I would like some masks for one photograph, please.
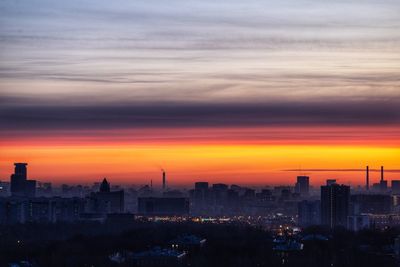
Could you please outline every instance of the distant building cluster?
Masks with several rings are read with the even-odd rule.
[[[314,225],[325,225],[332,228],[345,227],[356,231],[367,228],[382,228],[400,225],[400,180],[392,180],[391,187],[387,187],[387,182],[384,178],[384,167],[380,168],[380,181],[370,187],[370,169],[366,167],[366,187],[351,188],[347,185],[340,184],[334,179],[329,179],[320,188],[312,187],[308,176],[298,176],[293,186],[283,185],[258,189],[221,183],[211,184],[205,181],[195,182],[193,189],[183,191],[167,187],[166,172],[162,169],[161,186],[159,190],[154,189],[152,182],[137,189],[132,187],[124,188],[117,185],[111,186],[106,178],[92,186],[73,185],[64,185],[54,189],[51,183],[43,183],[28,179],[27,163],[15,163],[15,169],[9,182],[0,182],[0,223],[7,224],[33,222],[72,222],[81,220],[102,221],[106,219],[121,220],[132,220],[140,217],[179,221],[186,217],[195,222],[216,222],[220,223],[235,221],[246,222],[282,232],[287,227],[306,227]]]
[[[53,223],[62,221],[71,222],[86,219],[104,219],[109,214],[124,212],[124,190],[114,191],[110,191],[110,185],[105,178],[101,184],[98,192],[93,192],[83,197],[48,196],[52,194],[51,183],[40,184],[40,187],[36,187],[36,180],[27,180],[27,163],[15,163],[15,172],[11,176],[11,196],[4,197],[0,198],[0,223],[8,224],[32,222]],[[61,189],[64,193],[65,186]]]

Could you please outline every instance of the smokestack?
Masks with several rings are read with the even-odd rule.
[[[368,192],[369,188],[369,166],[366,166],[366,189]]]
[[[381,166],[381,180],[383,183],[384,179],[384,168],[385,167]]]
[[[166,174],[164,170],[162,170],[162,189],[165,190],[166,188]]]

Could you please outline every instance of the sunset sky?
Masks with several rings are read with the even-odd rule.
[[[91,183],[107,176],[111,183],[142,184],[161,181],[160,168],[166,169],[169,185],[188,185],[199,180],[228,183],[261,185],[294,183],[297,174],[310,175],[312,184],[318,185],[328,178],[337,178],[341,183],[364,184],[363,168],[368,164],[373,170],[385,166],[387,180],[400,178],[400,2],[396,0],[342,0],[334,1],[300,0],[262,1],[168,0],[124,1],[120,0],[66,1],[42,0],[2,0],[0,4],[0,181],[8,180],[15,162],[28,162],[29,178],[56,183]],[[379,181],[379,172],[372,172],[371,182]]]

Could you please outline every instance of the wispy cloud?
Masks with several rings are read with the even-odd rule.
[[[392,125],[399,122],[400,90],[399,66],[400,58],[400,6],[398,1],[322,1],[300,0],[270,1],[104,1],[52,1],[48,0],[22,1],[7,1],[0,2],[0,75],[1,127],[18,129],[39,128],[51,128],[156,127],[226,126],[233,125],[252,126],[279,125]]]

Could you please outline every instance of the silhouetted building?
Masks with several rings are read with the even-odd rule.
[[[239,192],[236,191],[232,189],[229,189],[227,193],[227,201],[229,206],[232,207],[237,207],[237,206],[239,203]]]
[[[392,180],[391,183],[391,189],[393,194],[400,194],[400,180]]]
[[[309,193],[309,177],[307,176],[297,176],[297,181],[295,185],[295,192],[300,194],[302,196],[307,196]]]
[[[38,182],[37,184],[36,191],[36,196],[45,196],[50,197],[52,194],[52,184],[50,183],[42,183]]]
[[[36,181],[34,180],[26,180],[25,185],[25,196],[28,197],[35,197],[36,193]]]
[[[253,200],[255,198],[256,194],[254,189],[246,188],[244,192],[243,197],[246,200]]]
[[[388,189],[387,185],[387,181],[385,180],[381,181],[380,180],[379,187],[381,192],[383,193],[387,192],[387,187]]]
[[[390,227],[398,227],[400,224],[400,215],[398,214],[361,214],[359,215],[349,216],[349,225],[348,225],[350,230],[358,231],[359,230],[371,228],[372,229],[378,229],[382,230],[387,228]]]
[[[138,210],[139,214],[146,215],[189,215],[189,199],[181,197],[177,198],[163,197],[138,197]]]
[[[195,184],[194,193],[193,198],[194,196],[195,203],[193,203],[197,206],[203,206],[207,204],[207,202],[209,195],[209,186],[208,182],[196,182]]]
[[[291,190],[289,189],[283,189],[281,192],[281,197],[280,195],[281,200],[289,200],[291,196]]]
[[[221,206],[225,205],[227,201],[228,189],[228,185],[220,183],[216,184],[213,184],[212,187],[212,200],[213,198],[212,204]]]
[[[29,212],[27,212],[26,220],[30,222],[34,222],[43,223],[53,222],[53,215],[54,215],[52,207],[52,202],[45,198],[33,198],[28,200],[28,208]]]
[[[8,182],[0,182],[0,197],[5,197],[9,195],[10,191],[10,183]]]
[[[195,182],[195,190],[204,190],[202,191],[208,190],[209,184],[208,182]]]
[[[321,201],[317,200],[313,201],[304,200],[298,203],[298,222],[299,226],[303,227],[307,227],[313,225],[318,225],[320,224],[321,212],[320,214],[321,205]]]
[[[227,191],[228,189],[228,185],[220,183],[216,184],[214,184],[212,185],[212,189],[216,191]]]
[[[13,196],[24,196],[25,194],[25,183],[27,179],[27,163],[15,163],[15,169],[14,174],[11,175],[11,192]]]
[[[100,185],[99,193],[100,192],[104,193],[108,193],[112,190],[110,190],[110,185],[106,178],[105,177]]]
[[[124,191],[122,190],[114,191],[110,191],[110,185],[106,179],[104,178],[100,186],[99,192],[92,192],[86,199],[86,209],[85,207],[86,212],[91,213],[109,214],[110,213],[124,213]]]
[[[63,221],[67,221],[72,222],[80,219],[80,215],[84,210],[84,200],[80,198],[64,198],[56,197],[48,198],[44,197],[32,198],[19,198],[12,197],[0,199],[0,223],[12,224],[17,223],[35,222],[42,223],[53,223]]]
[[[25,180],[27,179],[27,167],[25,167],[29,164],[25,163],[14,163],[15,168],[14,169],[14,174],[19,177],[20,177]]]
[[[279,197],[280,200],[288,200],[290,198],[292,190],[292,187],[288,186],[275,186],[273,190],[273,195]]]
[[[381,190],[381,184],[379,183],[373,183],[372,188],[373,191],[376,192],[380,192]]]
[[[329,186],[335,184],[336,184],[336,179],[327,179],[326,181],[326,185]]]
[[[332,228],[338,226],[342,226],[346,227],[347,223],[347,217],[349,213],[350,187],[345,185],[331,184],[332,185],[321,186],[321,222],[323,225],[327,225]]]
[[[190,191],[191,202],[192,206],[192,211],[196,214],[205,214],[208,210],[210,202],[210,198],[209,200],[210,194],[209,186],[208,182],[196,182],[193,190]]]
[[[392,196],[391,194],[392,203],[391,201],[392,207],[392,209],[393,213],[397,213],[400,214],[400,195],[398,194],[393,194]]]
[[[7,197],[9,198],[0,198],[0,224],[8,224],[25,223],[26,219],[26,200],[22,200],[19,198]]]
[[[389,195],[377,194],[359,194],[350,196],[351,202],[351,208],[350,212],[352,215],[356,215],[364,213],[377,214],[387,214],[391,213],[392,207],[392,200]]]
[[[27,180],[27,163],[14,163],[15,167],[14,174],[11,175],[11,193],[13,196],[24,197],[34,197],[36,192],[36,181],[34,180]]]
[[[146,185],[142,186],[141,188],[139,188],[138,192],[139,196],[150,196],[154,193],[153,192],[152,188],[148,185]]]

